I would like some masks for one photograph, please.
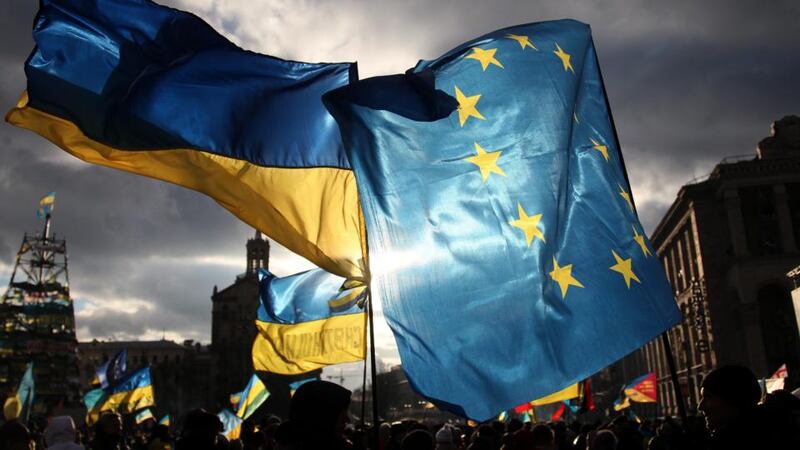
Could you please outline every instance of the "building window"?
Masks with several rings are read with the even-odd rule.
[[[744,223],[748,249],[752,255],[761,255],[776,254],[780,252],[781,247],[779,239],[780,234],[779,230],[774,198],[773,187],[769,186],[761,186],[742,188],[738,191],[741,201],[742,216]]]

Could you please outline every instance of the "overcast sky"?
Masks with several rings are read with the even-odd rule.
[[[771,122],[787,114],[800,114],[800,1],[772,1],[518,1],[428,0],[424,1],[176,0],[164,3],[195,13],[243,48],[284,58],[309,61],[358,61],[361,78],[405,71],[420,59],[432,59],[464,41],[502,27],[547,19],[572,18],[591,24],[637,205],[647,232],[651,232],[683,183],[707,173],[725,156],[753,153],[758,141],[768,135]],[[49,191],[57,191],[54,230],[68,238],[71,288],[74,297],[79,338],[160,339],[164,329],[168,339],[210,340],[210,295],[214,285],[227,286],[245,266],[244,242],[254,232],[203,195],[154,180],[80,162],[34,134],[3,123],[0,130],[0,282],[5,287],[23,232],[40,229],[34,213],[40,196]],[[36,10],[36,0],[0,0],[0,107],[9,109],[25,87],[23,64],[33,45],[30,29]],[[305,261],[274,245],[270,269],[283,276],[310,267]],[[393,340],[384,324],[378,338],[380,354],[386,363],[398,363]]]

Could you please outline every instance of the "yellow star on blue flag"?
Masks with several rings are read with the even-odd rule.
[[[680,317],[658,258],[647,257],[631,234],[631,225],[640,230],[605,96],[589,27],[568,20],[509,27],[471,40],[433,61],[423,61],[407,74],[369,79],[328,93],[324,100],[340,127],[346,151],[357,178],[370,258],[376,271],[369,287],[381,299],[385,316],[396,337],[403,366],[414,389],[440,408],[477,420],[493,419],[501,412],[571,386],[636,349],[675,323]],[[530,51],[532,35],[538,47],[549,51]]]

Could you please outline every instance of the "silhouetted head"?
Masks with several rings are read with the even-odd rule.
[[[618,441],[616,435],[610,430],[599,430],[594,436],[590,443],[588,448],[591,450],[615,450],[617,446]]]
[[[553,447],[554,443],[554,432],[549,426],[542,424],[537,424],[531,429],[532,442],[535,449],[549,449]]]
[[[120,437],[122,433],[122,419],[119,414],[111,412],[105,412],[100,417],[96,425],[96,433],[105,437]]]
[[[351,391],[331,382],[318,380],[305,383],[298,388],[291,400],[289,418],[298,433],[316,433],[327,439],[334,437],[341,437],[346,425],[349,421],[347,413],[350,403]]]
[[[719,429],[756,406],[761,396],[761,390],[757,378],[748,368],[735,365],[721,367],[710,372],[703,381],[701,389],[701,400],[698,408],[704,415],[707,427],[711,432]]]
[[[159,439],[163,442],[170,440],[169,431],[169,426],[161,424],[156,424],[153,428],[151,432],[151,439]]]
[[[405,436],[402,441],[401,450],[433,450],[434,446],[433,438],[429,432],[421,429],[417,429],[412,431]]]
[[[16,420],[12,420],[0,426],[0,449],[5,450],[28,450],[32,448],[32,444],[33,442],[29,430],[23,424]]]
[[[196,409],[189,412],[184,419],[181,437],[184,442],[184,448],[209,448],[215,446],[219,439],[219,433],[223,431],[223,426],[221,420],[214,414],[208,412],[203,409]]]

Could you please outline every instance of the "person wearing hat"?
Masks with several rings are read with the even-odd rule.
[[[44,438],[48,450],[84,450],[83,446],[76,443],[76,428],[73,419],[69,416],[57,416],[52,418],[44,432]]]
[[[435,450],[457,450],[458,446],[456,445],[454,437],[456,431],[450,426],[446,424],[436,432],[435,437]]]

